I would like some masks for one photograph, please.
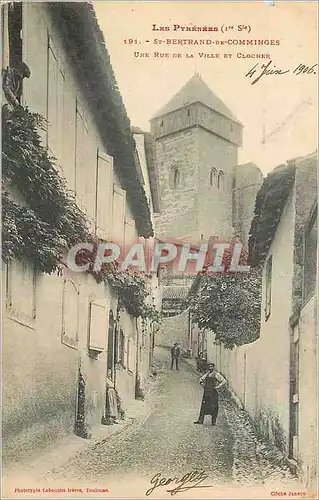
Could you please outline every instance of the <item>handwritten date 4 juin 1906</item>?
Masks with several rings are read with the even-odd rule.
[[[156,488],[170,485],[174,487],[167,490],[172,496],[180,492],[186,491],[191,489],[202,488],[209,488],[213,486],[207,485],[201,485],[202,482],[209,478],[205,470],[198,471],[196,470],[185,474],[180,478],[175,477],[171,478],[162,477],[162,474],[160,473],[155,474],[150,481],[151,486],[146,492],[146,496],[149,496]]]
[[[279,69],[271,60],[267,64],[263,64],[257,63],[246,73],[245,77],[251,78],[253,77],[252,85],[258,82],[262,77],[272,75],[283,75],[289,73],[296,75],[305,74],[316,74],[316,69],[319,64],[313,64],[312,66],[308,66],[302,63],[298,65],[293,69]]]

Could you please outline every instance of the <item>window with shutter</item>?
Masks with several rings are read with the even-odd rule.
[[[306,227],[304,239],[305,242],[304,247],[303,280],[303,299],[305,303],[315,292],[317,275],[317,210],[317,206],[316,206],[311,217],[309,222]]]
[[[96,233],[98,237],[106,241],[111,237],[112,221],[113,184],[113,158],[101,152],[99,152],[97,162],[96,187]]]
[[[59,62],[57,81],[57,143],[57,158],[61,166],[65,165],[64,164],[64,159],[63,155],[64,149],[64,142],[66,137],[65,130],[65,118],[64,114],[65,106],[65,75],[60,62]]]
[[[10,11],[8,3],[3,3],[2,8],[2,24],[1,29],[2,36],[1,40],[2,44],[2,66],[5,70],[5,68],[10,65],[10,36],[9,32],[10,30],[9,25]]]
[[[63,286],[62,313],[62,333],[61,342],[73,348],[77,348],[78,338],[79,309],[79,292],[75,284],[70,280],[65,280]]]
[[[59,59],[57,51],[50,35],[48,38],[48,65],[47,100],[47,118],[48,122],[47,137],[47,144],[51,154],[58,160],[59,165],[63,165],[63,143],[65,134],[64,129],[65,119],[64,115],[65,83],[65,77],[61,62]]]
[[[112,226],[112,238],[113,242],[120,246],[122,250],[124,243],[124,233],[125,215],[125,211],[126,195],[125,191],[118,187],[114,185],[113,194],[113,203]]]
[[[53,155],[57,155],[58,133],[58,63],[57,54],[51,38],[49,36],[48,47],[48,85],[47,106],[48,134],[47,140],[49,149]]]
[[[75,188],[76,200],[78,204],[83,211],[86,211],[86,201],[85,197],[86,189],[86,169],[90,167],[87,163],[88,132],[88,127],[84,115],[83,111],[78,102],[76,104],[76,117],[75,158]]]
[[[90,350],[100,352],[104,351],[106,348],[106,342],[108,330],[108,323],[109,311],[108,302],[104,299],[92,301],[90,305],[89,339],[88,346]]]

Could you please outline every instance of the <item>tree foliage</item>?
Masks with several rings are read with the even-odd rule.
[[[198,290],[189,298],[193,321],[203,330],[208,329],[214,332],[216,342],[222,344],[229,349],[252,342],[259,337],[260,327],[261,295],[261,268],[255,268],[247,272],[230,272],[226,262],[225,273],[203,274],[199,282]],[[229,262],[229,254],[223,259]]]

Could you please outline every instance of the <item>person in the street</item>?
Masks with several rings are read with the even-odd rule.
[[[14,107],[20,105],[20,100],[22,92],[22,83],[24,78],[30,78],[31,73],[28,66],[25,62],[21,61],[16,63],[14,67],[8,67],[3,71],[2,78],[2,87],[5,96],[9,104]]]
[[[212,425],[215,426],[218,414],[218,394],[217,390],[226,384],[226,381],[222,375],[216,371],[214,364],[210,363],[208,366],[208,372],[200,378],[200,384],[204,387],[204,392],[201,405],[199,417],[195,424],[203,424],[205,415],[212,415]]]
[[[175,361],[176,369],[177,370],[179,370],[178,362],[179,362],[180,353],[180,349],[177,342],[176,341],[171,349],[171,369],[173,369],[174,363]]]

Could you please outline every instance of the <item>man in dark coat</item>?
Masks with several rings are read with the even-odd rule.
[[[8,102],[13,106],[19,106],[22,92],[22,83],[24,78],[30,78],[31,73],[29,67],[25,62],[22,61],[15,64],[15,67],[8,67],[3,71],[2,78],[2,87],[6,98]]]
[[[176,365],[176,370],[178,370],[179,369],[178,364],[180,353],[180,349],[176,341],[171,349],[171,369],[173,369],[174,364],[174,360]]]
[[[203,424],[205,415],[212,415],[212,425],[215,426],[218,414],[218,394],[217,390],[226,384],[226,381],[222,375],[216,371],[214,364],[208,364],[208,372],[200,379],[200,383],[204,388],[204,392],[201,405],[199,418],[194,424]]]

